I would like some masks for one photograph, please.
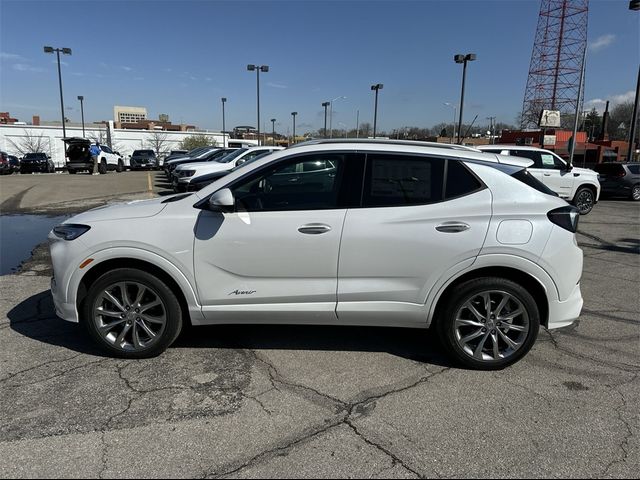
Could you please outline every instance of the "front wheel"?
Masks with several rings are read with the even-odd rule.
[[[116,168],[116,172],[121,173],[124,169],[123,163],[122,160],[118,160],[118,163]]]
[[[486,277],[468,281],[458,286],[448,298],[441,312],[441,318],[436,319],[438,333],[443,344],[452,357],[461,364],[469,368],[483,370],[495,370],[504,368],[517,362],[531,349],[537,337],[540,324],[539,311],[533,298],[526,289],[513,281],[501,278]]]
[[[640,201],[640,184],[637,184],[632,187],[631,195],[631,199],[634,201]]]
[[[115,356],[126,358],[147,358],[159,355],[171,345],[180,333],[182,326],[182,313],[177,297],[165,283],[149,273],[135,269],[121,268],[105,273],[92,284],[83,303],[83,321],[90,334],[101,347]]]
[[[594,193],[589,187],[583,187],[578,190],[574,198],[574,204],[578,209],[580,214],[585,215],[591,212],[595,203],[595,197]]]
[[[102,160],[99,165],[98,170],[99,173],[102,174],[106,174],[107,172],[107,165],[105,160]]]

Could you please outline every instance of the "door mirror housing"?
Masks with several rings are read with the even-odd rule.
[[[208,208],[210,211],[227,212],[233,212],[235,205],[235,199],[230,189],[225,188],[214,193],[209,197],[208,204]]]
[[[240,159],[236,162],[236,166],[238,166],[244,164],[246,160],[244,159]]]

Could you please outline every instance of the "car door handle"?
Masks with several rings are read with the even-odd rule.
[[[551,174],[549,173],[544,173],[544,176],[551,176]]]
[[[445,233],[459,233],[470,229],[470,225],[460,222],[446,222],[435,227],[437,231]]]
[[[322,234],[331,231],[331,227],[327,225],[323,224],[309,224],[299,227],[298,230],[300,233],[314,235]]]

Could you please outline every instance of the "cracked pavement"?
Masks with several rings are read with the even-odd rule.
[[[282,478],[551,477],[617,478],[635,477],[640,469],[640,384],[640,205],[624,201],[603,201],[581,221],[578,239],[586,254],[582,284],[585,306],[579,325],[550,333],[542,330],[534,349],[519,363],[501,372],[471,372],[452,365],[428,332],[397,329],[279,326],[229,326],[188,329],[164,355],[151,360],[129,361],[102,356],[81,328],[55,318],[45,268],[0,277],[0,477],[115,477]]]

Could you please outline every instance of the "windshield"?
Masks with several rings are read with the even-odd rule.
[[[47,156],[43,153],[27,153],[24,158],[27,159],[43,158]]]
[[[133,152],[133,156],[150,156],[154,155],[154,151],[152,150],[137,150]]]
[[[217,162],[222,163],[228,163],[241,155],[248,150],[247,148],[243,148],[235,151],[223,157],[216,160]]]
[[[249,159],[245,162],[240,164],[228,171],[232,172],[237,170],[247,165],[272,153],[274,152],[266,151],[254,157]]]

